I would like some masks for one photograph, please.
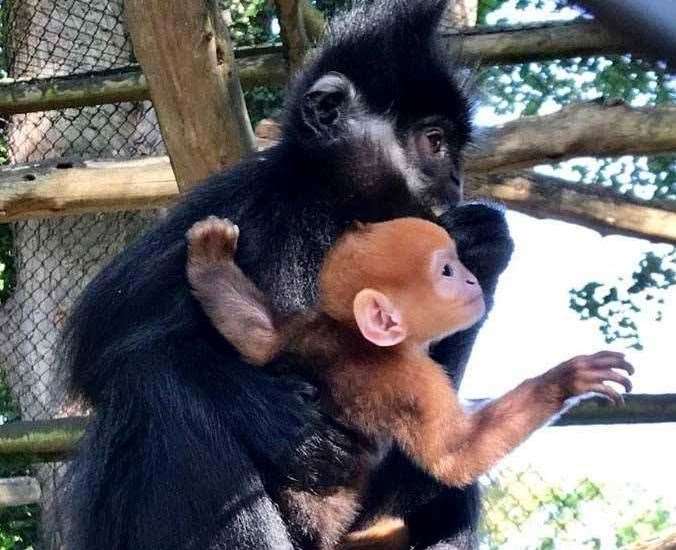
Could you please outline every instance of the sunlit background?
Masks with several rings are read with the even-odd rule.
[[[634,274],[647,253],[656,255],[663,271],[651,276],[661,287],[676,267],[673,247],[620,236],[602,237],[591,229],[552,220],[540,220],[509,211],[508,219],[516,246],[512,261],[499,284],[494,309],[479,337],[462,386],[462,395],[467,398],[496,397],[527,378],[575,355],[610,349],[624,352],[637,369],[633,379],[635,393],[676,393],[676,286],[630,293]],[[496,473],[504,485],[489,503],[489,525],[495,537],[484,545],[499,548],[622,548],[676,525],[676,477],[673,472],[676,440],[676,424],[657,424],[548,428],[536,434],[502,464]],[[483,104],[477,109],[476,122],[487,127],[516,118],[522,113],[549,114],[572,100],[592,99],[606,93],[603,70],[633,105],[645,105],[676,98],[676,79],[667,75],[660,76],[625,59],[599,60],[586,71],[582,60],[529,65],[528,70],[538,74],[533,81],[550,86],[544,90],[528,84],[520,76],[520,66],[510,71],[504,68],[482,83]],[[576,181],[604,184],[643,198],[676,196],[676,171],[673,154],[657,168],[652,159],[625,157],[605,160],[575,159],[556,166],[537,167],[540,172]],[[490,25],[502,20],[511,24],[576,18],[579,14],[570,8],[556,9],[556,2],[533,2],[525,9],[517,9],[517,1],[508,1],[486,18]],[[584,321],[570,306],[572,290],[581,290],[591,282],[600,284],[593,294],[598,301],[615,288],[619,298],[600,310],[601,315]],[[607,343],[602,328],[624,336]],[[642,78],[647,79],[642,90],[628,89]],[[629,299],[641,311],[632,311],[620,301]],[[633,325],[619,326],[625,316]]]

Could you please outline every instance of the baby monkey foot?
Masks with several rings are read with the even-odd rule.
[[[197,222],[189,229],[186,235],[188,243],[188,255],[191,262],[210,263],[233,258],[237,248],[239,233],[239,227],[228,219],[222,219],[215,216],[210,216],[205,219]]]

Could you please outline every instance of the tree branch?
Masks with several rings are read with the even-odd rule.
[[[589,21],[575,21],[566,23],[556,23],[503,27],[479,27],[460,29],[454,32],[444,33],[449,51],[465,61],[488,65],[512,64],[555,59],[627,53],[631,49],[624,37],[614,34],[597,22]]]
[[[309,41],[306,32],[304,22],[304,7],[307,3],[307,0],[274,0],[280,26],[280,32],[283,43],[286,56],[291,70],[297,70],[302,64],[305,54],[309,47]]]
[[[0,479],[0,508],[7,507],[38,503],[42,495],[39,483],[32,477],[16,477]]]
[[[656,242],[664,242],[676,245],[676,201],[643,201],[599,186],[578,184],[532,172],[519,172],[508,174],[474,174],[467,177],[466,194],[470,197],[484,197],[499,201],[511,208],[538,218],[555,219],[577,224],[594,229],[603,235],[614,234],[641,238]]]
[[[674,201],[643,201],[596,186],[587,186],[528,172],[495,174],[495,170],[543,163],[582,154],[626,154],[676,150],[676,106],[637,109],[619,105],[605,106],[591,103],[569,107],[546,117],[530,117],[510,123],[486,136],[484,150],[469,155],[466,162],[468,170],[466,191],[469,196],[483,196],[504,202],[512,208],[540,217],[558,219],[590,227],[604,234],[620,234],[676,244],[676,220]],[[154,207],[175,199],[178,192],[167,158],[163,157],[130,161],[67,162],[63,161],[25,165],[0,170],[0,221],[97,211]],[[278,137],[279,125],[266,119],[257,129],[259,146],[272,144]]]
[[[466,154],[466,169],[470,172],[496,172],[557,162],[578,156],[611,156],[653,154],[676,151],[676,105],[667,105],[655,107],[632,107],[620,102],[609,103],[590,102],[570,105],[551,115],[524,117],[496,128],[490,128],[480,140],[479,148]]]
[[[86,425],[87,417],[70,417],[39,421],[20,421],[0,426],[0,457],[28,456],[35,462],[53,460],[55,456],[66,458],[72,453]],[[676,421],[676,394],[630,394],[625,397],[626,407],[612,407],[599,398],[586,401],[561,416],[553,425],[558,426],[609,424],[663,423]],[[471,400],[471,405],[482,405],[489,400]]]
[[[13,80],[7,79],[0,81],[0,114],[6,115],[130,101],[131,102],[151,99],[146,79],[138,65],[132,65],[124,68],[49,78]],[[279,48],[275,47],[243,48],[238,51],[239,57],[237,63],[240,81],[243,89],[250,89],[256,86],[282,86],[286,83],[288,76],[283,57]]]
[[[56,161],[29,164],[0,170],[0,223],[21,219],[113,210],[143,209],[165,205],[177,199],[179,192],[167,156],[123,161],[115,160],[78,162]],[[529,172],[520,172],[505,175],[487,174],[468,174],[465,194],[471,197],[486,197],[506,203],[509,207],[538,217],[558,219],[590,227],[604,234],[618,234],[639,237],[658,242],[676,243],[676,205],[671,201],[642,201],[596,186],[586,186]],[[266,138],[274,140],[276,125],[266,129]]]
[[[0,170],[0,223],[22,219],[106,211],[145,209],[164,205],[178,197],[179,191],[168,157],[149,157],[132,160],[84,161],[73,162],[62,160],[17,165]]]
[[[574,22],[512,28],[486,28],[466,29],[446,36],[450,55],[459,56],[472,63],[477,62],[485,64],[518,63],[556,58],[623,53],[629,50],[621,38],[611,35],[595,22]],[[24,81],[5,81],[0,86],[0,113],[8,114],[32,112],[50,109],[149,99],[147,84],[137,65],[118,70]],[[280,45],[239,49],[235,53],[239,60],[240,81],[245,89],[255,86],[279,86],[285,83],[288,77]],[[305,30],[310,41],[315,41],[323,30],[324,22],[316,10],[303,3]]]

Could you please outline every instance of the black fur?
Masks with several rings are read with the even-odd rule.
[[[303,125],[299,106],[308,87],[327,71],[340,71],[354,82],[369,112],[396,117],[398,127],[439,111],[453,121],[459,146],[468,139],[467,102],[429,40],[445,2],[441,0],[383,0],[371,8],[360,7],[335,24],[325,45],[290,87],[282,143],[209,180],[192,193],[159,224],[120,255],[89,284],[72,313],[66,329],[64,355],[72,393],[92,405],[95,412],[71,469],[70,489],[64,502],[69,507],[67,547],[72,550],[271,549],[291,548],[287,531],[268,495],[273,493],[278,479],[290,479],[309,487],[340,484],[352,475],[351,447],[360,443],[316,409],[312,387],[302,380],[273,375],[242,363],[212,327],[189,291],[185,275],[185,231],[196,221],[212,214],[233,219],[242,229],[238,261],[245,272],[271,297],[278,310],[291,311],[307,307],[315,297],[315,278],[324,251],[353,220],[376,221],[407,215],[432,216],[421,201],[415,198],[381,152],[337,138],[323,142]],[[443,489],[422,476],[411,477],[412,465],[394,455],[383,469],[383,479],[401,479],[401,486],[376,485],[371,505],[397,507],[410,518],[418,543],[430,544],[451,540],[470,548],[476,515],[469,493]],[[485,206],[455,207],[440,220],[459,239],[461,258],[491,294],[512,248],[502,214]],[[438,345],[437,353],[452,374],[461,372],[477,331],[473,330]]]

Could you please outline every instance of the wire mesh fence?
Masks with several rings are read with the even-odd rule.
[[[0,311],[0,360],[17,416],[24,420],[39,420],[71,413],[64,401],[62,378],[58,371],[55,348],[65,316],[77,295],[95,273],[149,222],[153,213],[118,212],[15,222],[2,229],[11,239],[9,254],[5,250],[4,302]],[[6,74],[12,79],[30,79],[78,74],[127,66],[133,61],[131,45],[123,24],[122,0],[18,0],[1,3]],[[15,115],[2,120],[4,156],[10,164],[53,159],[88,159],[161,154],[164,150],[156,118],[150,102],[112,104]],[[59,490],[62,467],[56,463],[33,468],[32,472],[40,482],[43,495],[42,518],[45,536],[44,547],[60,547],[57,512],[52,505],[54,492]]]
[[[13,291],[3,306],[2,355],[9,385],[23,419],[34,420],[62,414],[62,387],[55,371],[54,348],[65,313],[80,290],[102,265],[145,225],[150,215],[135,213],[116,213],[23,221],[11,224],[12,248],[11,271]],[[59,76],[127,66],[132,60],[131,46],[123,24],[122,2],[118,0],[23,0],[2,3],[7,75],[15,80]],[[63,159],[121,157],[157,154],[164,150],[156,118],[150,102],[112,104],[15,115],[3,121],[6,156],[10,164],[58,158]]]
[[[565,478],[552,477],[531,465],[519,468],[507,467],[499,468],[483,480],[483,514],[480,538],[484,550],[540,550],[557,549],[574,550],[615,549],[633,549],[637,544],[673,533],[676,528],[676,506],[651,492],[627,483],[608,483],[585,475],[581,468],[574,468]]]

